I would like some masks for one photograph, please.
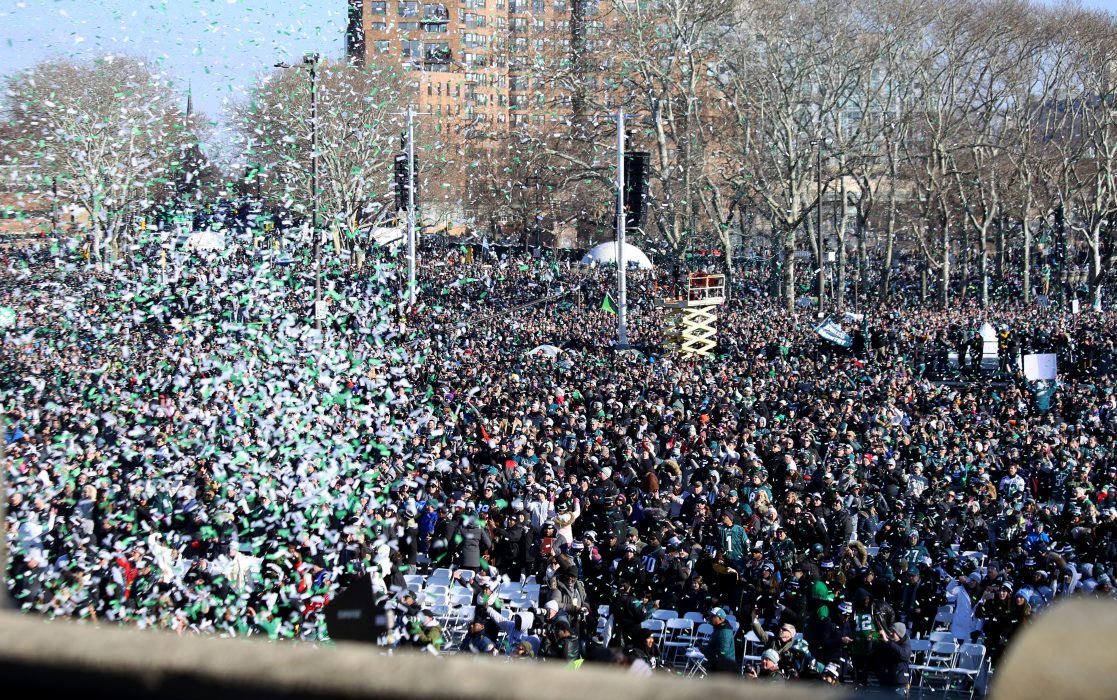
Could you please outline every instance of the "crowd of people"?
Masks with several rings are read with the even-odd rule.
[[[1077,594],[1112,598],[1117,546],[1117,399],[1113,389],[1117,315],[1015,307],[877,308],[847,328],[865,337],[849,350],[818,337],[813,313],[785,311],[763,294],[738,293],[719,311],[717,351],[711,359],[684,359],[662,347],[663,310],[654,305],[656,272],[631,272],[628,290],[631,350],[614,348],[616,317],[604,302],[616,272],[512,252],[500,259],[452,248],[424,253],[415,305],[402,304],[404,275],[395,257],[323,266],[327,318],[313,319],[315,266],[245,251],[165,259],[140,247],[108,269],[32,251],[7,251],[0,283],[0,306],[15,310],[15,326],[0,330],[10,595],[24,611],[196,633],[325,640],[324,608],[347,584],[367,574],[381,603],[399,612],[391,643],[434,650],[617,663],[646,672],[658,665],[654,639],[641,624],[659,610],[700,613],[714,629],[703,651],[708,671],[741,672],[742,636],[752,630],[766,649],[747,675],[904,687],[912,637],[928,634],[943,603],[953,604],[950,631],[959,641],[983,641],[994,667],[1017,632],[1054,600]],[[1031,383],[1008,364],[1001,380],[935,381],[936,339],[966,336],[987,320],[1022,347],[1060,352],[1058,389],[1040,402]],[[455,571],[451,586],[469,592],[477,614],[463,638],[450,644],[406,577],[445,568]],[[502,581],[537,581],[535,607],[512,613],[496,594]],[[597,634],[603,608],[614,622],[612,640]]]

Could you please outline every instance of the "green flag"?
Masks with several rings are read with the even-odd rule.
[[[601,308],[601,310],[611,313],[616,314],[616,308],[612,299],[610,295],[606,292]]]

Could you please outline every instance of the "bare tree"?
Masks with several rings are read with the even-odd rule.
[[[317,82],[318,120],[319,208],[337,246],[350,247],[391,210],[390,186],[393,159],[402,147],[403,112],[413,94],[412,83],[397,65],[360,67],[344,62],[319,64]],[[311,211],[311,85],[304,67],[283,68],[262,78],[248,101],[233,108],[234,123],[244,145],[246,159],[259,167],[262,194],[305,216]],[[438,152],[428,143],[417,154]]]
[[[138,213],[148,210],[167,193],[189,144],[194,143],[202,125],[198,118],[187,119],[168,82],[141,59],[106,55],[88,63],[48,61],[8,78],[5,108],[14,140],[6,149],[17,178],[30,196],[53,196],[52,188],[56,182],[59,200],[73,202],[89,217],[91,258],[101,260],[120,252],[122,245],[131,242],[131,225]]]

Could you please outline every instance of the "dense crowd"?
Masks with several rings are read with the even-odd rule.
[[[717,355],[707,360],[685,360],[661,348],[663,312],[653,305],[654,271],[629,274],[630,337],[637,350],[614,349],[616,317],[603,306],[616,272],[514,253],[501,260],[453,249],[427,252],[420,267],[418,304],[405,306],[397,259],[369,260],[362,269],[328,263],[322,273],[329,312],[319,334],[312,317],[314,266],[245,252],[171,259],[141,249],[108,271],[44,255],[8,254],[0,280],[0,306],[15,309],[16,326],[2,330],[10,592],[23,610],[195,632],[320,640],[326,636],[323,609],[350,581],[369,574],[380,601],[398,612],[392,643],[450,652],[436,615],[408,590],[407,576],[450,567],[453,587],[470,593],[477,616],[455,648],[469,652],[614,662],[645,670],[658,664],[645,621],[660,609],[701,613],[714,627],[704,651],[708,671],[740,671],[742,635],[752,629],[766,649],[751,676],[906,685],[911,637],[927,635],[942,604],[953,604],[949,629],[958,641],[983,640],[994,664],[1030,617],[1062,596],[1112,596],[1117,542],[1117,399],[1114,393],[1116,315],[1022,308],[877,309],[845,327],[859,339],[850,350],[828,344],[815,333],[813,313],[787,313],[764,295],[738,294],[720,311]],[[937,382],[936,364],[963,345],[986,320],[999,329],[1004,352],[1049,350],[1060,354],[1058,389],[1042,396],[1009,362],[995,382],[980,374]],[[501,583],[529,578],[540,584],[534,607],[512,615],[496,593]],[[616,627],[607,647],[597,633],[604,608]]]

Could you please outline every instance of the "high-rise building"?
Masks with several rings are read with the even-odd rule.
[[[436,209],[442,219],[447,212],[491,225],[503,220],[513,226],[552,226],[556,220],[566,218],[555,211],[556,193],[540,185],[538,174],[524,164],[526,150],[510,132],[555,138],[586,114],[588,101],[578,94],[604,85],[603,79],[585,66],[595,59],[585,57],[605,46],[607,18],[600,0],[350,0],[346,46],[349,59],[371,66],[395,62],[407,68],[415,81],[424,129],[437,131],[441,158],[451,161],[439,173],[441,192],[429,192],[424,198],[425,214]],[[606,95],[607,108],[617,103]]]
[[[349,0],[349,25],[346,44],[349,58],[371,64],[396,61],[416,71],[421,109],[459,129],[473,129],[477,134],[496,135],[507,130],[508,125],[543,119],[548,112],[553,120],[569,101],[558,96],[551,80],[570,58],[572,0],[459,0],[435,2],[424,0]],[[589,1],[581,0],[581,5],[591,13]]]

